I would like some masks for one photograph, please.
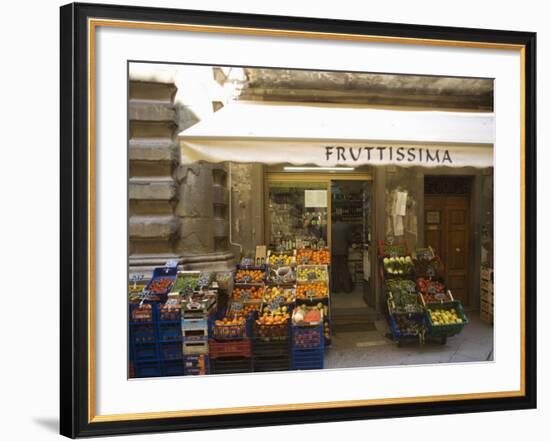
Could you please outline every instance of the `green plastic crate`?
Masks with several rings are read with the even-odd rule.
[[[426,322],[428,329],[427,337],[443,338],[453,336],[461,332],[464,327],[469,321],[463,309],[461,302],[456,300],[440,303],[429,303],[424,306]],[[456,310],[458,317],[462,319],[462,323],[447,324],[439,325],[434,325],[428,310],[442,309],[449,310],[453,308]]]

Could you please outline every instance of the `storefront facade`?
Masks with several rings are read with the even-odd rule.
[[[304,118],[287,131],[278,132],[274,127],[287,127],[297,115],[292,115],[295,106],[241,103],[181,133],[179,139],[183,163],[201,161],[225,163],[224,158],[230,160],[227,165],[230,191],[230,244],[242,255],[253,256],[256,246],[296,248],[296,242],[308,241],[308,236],[314,236],[333,250],[333,223],[335,214],[345,214],[353,229],[358,230],[347,255],[353,283],[362,283],[362,295],[367,306],[379,312],[383,311],[385,298],[379,279],[378,244],[382,241],[404,242],[409,250],[431,246],[446,262],[445,274],[450,290],[468,308],[476,308],[479,303],[480,265],[492,265],[492,136],[493,114],[463,114],[455,112],[409,112],[385,110],[308,106]],[[347,197],[337,200],[338,185],[357,186],[359,200]],[[322,232],[313,233],[294,226],[300,220],[291,218],[293,210],[310,231],[312,218]],[[375,123],[365,125],[361,111]],[[235,185],[235,179],[242,184],[247,181],[248,192],[242,192],[243,185]],[[260,124],[253,124],[253,117],[260,118]],[[398,212],[396,198],[400,198]],[[238,215],[244,208],[245,216]]]
[[[214,111],[201,118],[190,118],[190,109],[181,107],[172,115],[176,124],[161,120],[170,115],[157,104],[150,104],[151,93],[139,88],[159,89],[158,85],[140,84],[130,88],[130,111],[136,120],[130,122],[129,250],[130,356],[137,377],[331,368],[432,362],[431,351],[394,351],[403,342],[439,344],[438,362],[455,361],[456,348],[473,342],[471,360],[489,360],[493,353],[490,324],[492,320],[493,174],[494,117],[491,100],[467,98],[468,108],[454,108],[456,98],[440,98],[440,88],[430,92],[436,108],[427,109],[417,104],[425,98],[412,91],[404,100],[401,87],[392,91],[385,105],[361,102],[378,100],[378,92],[367,98],[350,94],[347,86],[321,94],[307,89],[308,82],[295,81],[299,88],[279,92],[259,87],[253,73],[246,78],[254,88],[241,94],[241,98],[213,106]],[[153,375],[140,371],[139,349],[154,346],[139,339],[143,321],[158,321],[157,369]],[[465,334],[443,349],[447,336],[458,335],[469,321],[464,311],[479,317]],[[389,77],[388,84],[420,84],[425,80]],[[319,78],[317,73],[291,73],[293,78]],[[249,101],[258,94],[267,94],[275,100]],[[348,77],[362,86],[363,74]],[[174,99],[173,88],[160,87],[167,94]],[[341,79],[341,74],[326,74],[332,79]],[[475,90],[476,79],[466,83]],[[436,78],[424,85],[440,84]],[[375,75],[363,75],[376,82]]]

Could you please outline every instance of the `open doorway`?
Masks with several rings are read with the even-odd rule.
[[[366,299],[371,288],[371,264],[369,252],[372,237],[371,224],[372,207],[371,203],[372,181],[362,180],[335,179],[331,181],[331,249],[332,259],[331,276],[332,304],[334,316],[360,314],[367,306]]]

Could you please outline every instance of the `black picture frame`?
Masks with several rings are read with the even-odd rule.
[[[60,8],[60,174],[60,229],[61,233],[60,248],[60,366],[60,433],[68,437],[76,437],[187,430],[227,428],[413,416],[535,408],[537,379],[536,364],[536,84],[536,33],[494,30],[304,18],[111,5],[69,4]],[[524,396],[366,406],[186,417],[167,417],[140,420],[90,421],[88,386],[89,377],[88,366],[88,282],[89,278],[88,255],[88,121],[87,21],[89,17],[134,21],[161,22],[301,31],[320,33],[337,33],[384,36],[447,41],[480,42],[520,45],[524,47],[525,65],[524,79],[525,115],[525,154],[524,235],[526,245],[524,259],[525,321],[525,392]]]

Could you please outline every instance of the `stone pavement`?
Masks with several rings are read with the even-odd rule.
[[[473,312],[467,315],[470,321],[459,335],[449,338],[444,346],[439,341],[427,342],[421,346],[415,342],[408,342],[399,347],[396,343],[385,336],[389,329],[385,320],[377,320],[376,325],[377,331],[359,332],[341,332],[333,335],[332,346],[325,351],[325,369],[337,368],[430,364],[440,363],[482,361],[491,361],[493,357],[493,326],[480,321],[477,312]]]

